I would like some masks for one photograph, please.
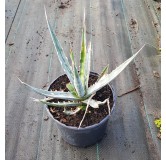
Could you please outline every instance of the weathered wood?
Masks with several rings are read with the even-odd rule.
[[[44,11],[43,4],[39,3],[39,1],[27,1],[27,7],[24,11],[28,12],[28,16],[22,16],[19,22],[15,20],[15,24],[20,23],[20,25],[17,34],[10,32],[9,39],[15,37],[14,46],[7,46],[6,53],[8,55],[6,63],[6,128],[6,159],[13,160],[32,159],[36,159],[38,151],[39,140],[43,111],[42,105],[33,102],[30,97],[36,97],[36,95],[22,86],[18,80],[17,76],[22,80],[34,86],[41,88],[47,81],[48,76],[49,58],[47,55],[50,51],[51,46],[50,44],[52,43],[50,37],[46,32],[47,31],[45,18],[43,19],[44,15]],[[16,28],[12,28],[13,31]],[[8,51],[11,51],[9,55]]]
[[[108,131],[106,137],[99,145],[100,158],[109,159],[110,157],[113,159],[152,159],[148,150],[148,143],[146,139],[145,128],[141,111],[142,106],[141,102],[142,100],[137,90],[136,92],[129,94],[118,99],[115,109],[114,113],[111,118],[111,123],[108,127]],[[94,39],[95,49],[95,61],[97,69],[100,67],[101,59],[100,57],[105,58],[105,64],[108,63],[110,64],[110,70],[112,70],[126,59],[132,55],[129,37],[124,15],[122,6],[120,1],[108,1],[104,3],[100,1],[98,7],[96,11],[100,16],[100,20],[98,20],[98,29],[95,33],[101,33],[100,37],[101,41],[99,43],[98,39]],[[126,90],[139,84],[134,65],[131,64],[130,66],[126,68],[124,72],[119,75],[113,83],[115,86],[117,92]],[[98,17],[92,22],[94,23],[96,22]],[[106,46],[108,43],[111,47]]]
[[[23,8],[25,1],[26,0],[13,0],[15,1],[11,0],[13,1],[9,0],[6,0],[5,3],[5,40],[7,40],[9,33],[12,27],[13,23],[16,18],[16,14],[17,16],[22,14],[20,14],[18,13],[22,11],[24,7]]]
[[[137,51],[144,43],[148,43],[155,46],[157,48],[150,46],[146,46],[140,55],[135,61],[137,72],[141,88],[141,92],[143,100],[145,118],[144,119],[146,126],[146,135],[149,140],[149,149],[153,158],[156,159],[160,159],[160,155],[161,147],[160,141],[157,137],[157,131],[154,123],[154,119],[161,116],[161,91],[160,93],[161,87],[161,82],[160,78],[154,78],[153,71],[161,72],[160,65],[160,57],[158,54],[158,49],[160,46],[160,23],[158,20],[158,26],[154,26],[154,16],[149,13],[149,7],[145,5],[144,1],[138,1],[134,3],[128,0],[123,1],[124,8],[124,12],[126,19],[127,25],[129,30],[129,34],[131,39],[132,51],[133,53]],[[136,19],[137,24],[131,26],[131,19]],[[140,29],[136,32],[136,26]],[[155,29],[158,27],[159,31]]]

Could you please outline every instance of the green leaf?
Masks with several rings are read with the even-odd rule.
[[[76,67],[74,59],[74,55],[71,49],[70,51],[70,55],[72,63],[73,68],[74,82],[74,86],[78,96],[81,97],[83,97],[85,94],[85,89],[80,78],[78,71]]]
[[[99,76],[97,81],[99,81],[104,75],[108,73],[109,65],[107,65],[102,71],[100,75]]]
[[[89,89],[88,88],[88,84],[90,71],[91,61],[91,54],[92,50],[91,46],[91,42],[89,42],[86,56],[85,70],[85,88],[86,86],[85,90]]]
[[[74,87],[71,83],[68,83],[66,86],[70,92],[74,97],[78,98],[77,92],[76,91]]]
[[[85,93],[85,90],[82,84],[81,80],[79,76],[79,74],[77,70],[75,65],[73,66],[74,70],[74,86],[76,90],[78,95],[80,98],[84,97]]]
[[[46,9],[45,10],[45,14],[47,23],[49,30],[54,46],[56,50],[56,52],[58,56],[58,58],[62,66],[62,67],[69,79],[72,84],[74,83],[73,75],[72,72],[71,67],[68,61],[67,57],[66,57],[62,47],[61,46],[58,40],[56,35],[53,30],[47,18]]]
[[[72,50],[71,48],[70,51],[70,58],[72,62],[72,64],[75,64],[74,55],[73,51]]]
[[[124,62],[118,67],[109,74],[102,76],[102,78],[100,80],[90,87],[88,89],[87,95],[89,95],[93,94],[109,83],[114,79],[128,66],[131,61],[132,63],[132,61],[139,53],[145,46],[144,44],[139,51],[134,54],[134,55]]]
[[[21,83],[33,91],[41,95],[48,97],[60,99],[71,100],[77,100],[79,99],[75,97],[69,92],[55,91],[49,91],[41,89],[36,88],[27,84],[24,82],[23,82],[18,78]]]
[[[82,25],[84,25],[82,33],[82,43],[81,47],[80,62],[80,76],[83,86],[85,86],[85,70],[86,56],[86,34],[85,19],[85,12],[84,14],[84,24]]]

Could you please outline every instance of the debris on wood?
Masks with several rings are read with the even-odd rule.
[[[131,24],[132,25],[136,25],[137,23],[137,21],[136,20],[132,18],[131,21],[130,25]]]
[[[111,31],[111,29],[107,28],[106,29],[107,31]]]
[[[158,137],[161,141],[161,133],[158,133],[157,135],[157,139]]]
[[[156,71],[153,71],[154,78],[155,77],[160,78],[160,74]]]
[[[44,121],[48,121],[49,117],[47,116],[48,117],[44,118]]]
[[[127,94],[132,92],[140,88],[140,85],[136,86],[135,88],[131,89],[124,93],[120,95],[117,96],[120,97]]]
[[[47,87],[48,83],[48,82],[41,87],[43,88]]]
[[[159,6],[158,5],[157,10],[161,11],[161,6]]]
[[[108,43],[107,46],[111,47]]]
[[[71,4],[69,3],[71,0],[66,1],[68,2],[61,2],[60,6],[58,6],[60,9],[69,8],[66,6]]]
[[[155,28],[158,24],[159,23],[154,23]]]
[[[137,33],[139,28],[138,25],[138,23],[136,19],[131,18],[130,22],[130,26],[133,30],[134,28],[136,33]]]
[[[61,1],[61,5],[57,7],[59,7],[61,9],[67,8],[67,6],[65,6]]]
[[[14,43],[10,43],[7,45],[11,46],[15,44]]]
[[[85,32],[88,34],[92,34],[90,35],[94,36],[96,35],[87,31]]]
[[[161,48],[159,48],[159,52],[161,52]]]

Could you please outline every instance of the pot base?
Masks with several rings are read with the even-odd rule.
[[[107,116],[99,123],[88,127],[82,128],[79,129],[75,127],[65,126],[59,123],[57,123],[57,126],[61,133],[63,139],[68,143],[75,146],[80,147],[87,147],[93,145],[102,139],[105,134],[106,129],[109,116]]]

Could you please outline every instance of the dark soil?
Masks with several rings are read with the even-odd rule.
[[[50,112],[53,116],[54,118],[68,126],[73,126],[78,127],[83,117],[85,111],[82,110],[74,115],[67,115],[63,113],[63,107],[54,107],[48,106]],[[103,104],[105,105],[99,105],[101,106],[97,109],[95,109],[89,106],[88,111],[83,122],[81,127],[84,127],[92,125],[98,123],[108,115],[108,108],[107,104]],[[103,101],[108,98],[109,98],[110,104],[111,109],[113,105],[113,96],[111,88],[107,85],[98,91],[93,98],[94,99],[99,101]],[[69,83],[69,80],[66,75],[62,75],[56,80],[52,83],[49,89],[50,90],[63,90],[66,92],[69,90],[66,88],[66,84]],[[89,86],[95,83],[97,79],[97,75],[92,75],[91,73],[89,80]],[[55,99],[54,102],[61,101],[63,101],[59,99]],[[75,109],[75,107],[71,107],[67,109]]]

